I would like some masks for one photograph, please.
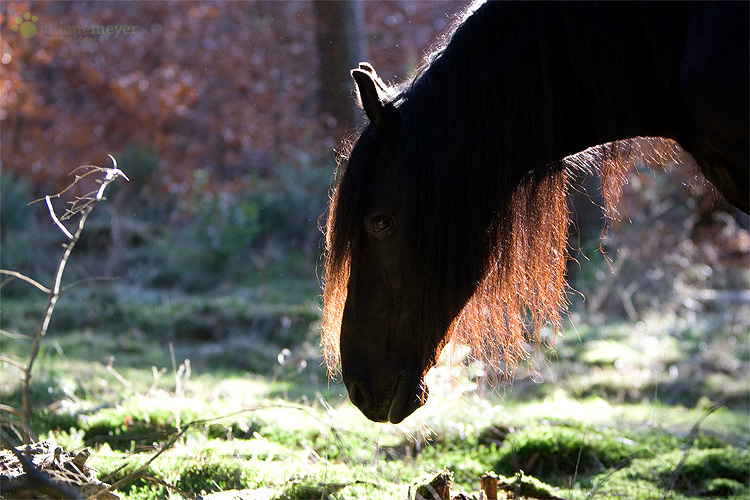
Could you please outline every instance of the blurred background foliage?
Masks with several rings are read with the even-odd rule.
[[[327,29],[310,2],[7,2],[0,4],[1,56],[0,165],[0,265],[48,283],[62,239],[42,203],[27,204],[68,184],[70,170],[83,163],[104,163],[111,152],[131,181],[114,185],[107,202],[93,214],[66,275],[66,284],[85,282],[64,296],[52,326],[120,331],[162,339],[216,340],[238,334],[260,339],[256,350],[273,367],[280,348],[317,345],[323,220],[341,142],[358,124],[343,124],[320,106],[321,80],[328,69],[315,36]],[[733,335],[746,335],[750,245],[747,217],[720,201],[687,170],[675,167],[668,172],[632,174],[621,203],[622,222],[615,222],[603,241],[595,178],[589,192],[573,197],[575,261],[570,264],[572,310],[593,324],[620,318],[636,322],[655,311],[689,317],[718,312],[724,319],[715,327],[736,329]],[[360,3],[363,54],[387,81],[406,78],[464,3],[456,2],[373,1]],[[3,328],[29,328],[40,300],[29,286],[15,281],[1,287]],[[132,34],[81,40],[54,36],[64,26],[138,26]],[[27,39],[11,30],[17,16],[30,10],[38,18],[36,35]],[[347,85],[342,98],[353,102],[352,85]],[[600,244],[610,261],[599,255]]]

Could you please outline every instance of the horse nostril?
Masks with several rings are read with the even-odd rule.
[[[360,384],[353,380],[345,382],[349,395],[351,402],[357,407],[361,409],[365,408],[369,408],[371,400],[369,394]]]

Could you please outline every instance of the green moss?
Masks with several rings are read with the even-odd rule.
[[[256,485],[250,479],[251,471],[238,460],[227,461],[206,456],[201,460],[191,463],[180,472],[179,480],[174,485],[181,490],[198,494],[202,492],[220,490],[241,489]]]
[[[519,471],[512,477],[498,476],[498,489],[520,493],[520,496],[525,497],[543,499],[556,497],[555,492],[555,488],[543,482],[532,476],[527,475],[523,471]]]
[[[526,429],[510,436],[503,444],[498,453],[499,457],[495,465],[495,470],[502,472],[523,470],[547,482],[563,484],[571,477],[591,474],[606,468],[615,466],[638,451],[636,447],[610,433],[603,433],[590,429],[580,429],[564,426],[542,425]]]
[[[275,500],[297,500],[320,499],[327,499],[347,485],[338,483],[334,484],[320,483],[313,483],[308,481],[295,483],[287,487]]]
[[[672,494],[680,497],[717,497],[739,495],[747,495],[750,491],[748,483],[750,482],[750,456],[746,450],[740,450],[730,445],[721,448],[703,449],[691,448],[684,463],[680,464],[684,457],[684,451],[676,450],[646,458],[634,458],[628,467],[611,475],[603,474],[596,478],[592,483],[603,483],[601,491],[621,491],[625,484],[635,484],[650,485],[650,488],[664,490],[671,486]]]
[[[80,425],[84,430],[84,440],[88,446],[107,443],[114,449],[131,450],[138,446],[152,447],[155,442],[166,443],[187,424],[198,419],[197,408],[193,408],[190,400],[175,398],[164,400],[137,398],[115,408],[104,408],[92,416],[84,419]]]
[[[701,496],[706,497],[715,497],[719,498],[740,497],[747,498],[748,494],[750,494],[747,485],[735,480],[724,478],[715,478],[706,482],[705,489],[701,492]]]
[[[659,477],[666,481],[670,480],[676,472],[673,489],[692,494],[699,494],[709,489],[709,483],[715,479],[723,479],[735,481],[747,488],[750,483],[750,454],[745,450],[741,450],[731,446],[722,448],[706,449],[691,449],[681,468],[676,470],[678,466],[664,467],[659,471]],[[678,450],[663,456],[664,464],[678,464],[684,454]]]

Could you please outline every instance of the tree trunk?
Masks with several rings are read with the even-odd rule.
[[[328,0],[315,0],[313,4],[317,27],[316,37],[318,49],[320,83],[319,100],[322,120],[335,142],[341,140],[346,131],[359,125],[363,119],[356,105],[353,91],[354,87],[349,71],[366,57],[364,36],[363,7],[361,0],[332,1]]]

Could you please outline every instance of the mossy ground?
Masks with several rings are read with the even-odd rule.
[[[529,384],[523,376],[513,385],[496,390],[472,390],[472,380],[443,365],[431,375],[431,396],[427,405],[398,427],[366,421],[346,399],[343,385],[327,381],[323,368],[311,359],[301,370],[299,364],[278,365],[267,375],[255,375],[232,364],[218,367],[210,360],[198,371],[167,342],[81,330],[48,338],[34,380],[38,404],[34,431],[72,451],[88,446],[94,451],[88,463],[99,471],[99,479],[112,484],[136,471],[162,447],[170,446],[137,477],[117,488],[123,499],[178,498],[231,490],[252,490],[262,498],[388,498],[405,499],[422,478],[445,468],[454,473],[453,491],[479,497],[479,478],[488,470],[511,478],[519,471],[550,486],[555,496],[566,498],[642,499],[745,498],[750,494],[750,424],[746,407],[731,404],[714,409],[709,393],[696,401],[689,396],[680,404],[665,403],[671,396],[668,390],[641,393],[641,400],[602,398],[593,387],[582,395],[580,378],[591,376],[577,369],[562,383]],[[17,386],[4,376],[3,402],[17,402]],[[620,336],[623,324],[599,328],[599,337]],[[556,362],[558,373],[572,365],[563,346]],[[612,379],[611,394],[618,383],[633,395],[633,379]],[[217,351],[234,344],[215,343]]]

